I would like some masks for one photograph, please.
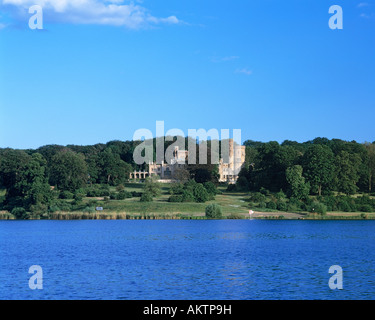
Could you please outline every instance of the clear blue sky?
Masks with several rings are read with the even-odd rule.
[[[361,142],[375,141],[375,1],[276,0],[232,1],[192,0],[134,1],[132,5],[129,1],[69,0],[45,0],[43,30],[28,29],[28,8],[39,0],[0,0],[0,147],[33,148],[48,144],[72,144],[85,145],[114,140],[131,140],[136,129],[146,128],[155,133],[155,122],[164,120],[166,129],[179,128],[187,134],[187,129],[242,129],[242,140],[280,141],[287,139],[303,142],[318,137],[336,138]],[[329,7],[335,3],[343,7],[344,30],[332,30],[328,27]],[[132,15],[126,16],[127,9]]]

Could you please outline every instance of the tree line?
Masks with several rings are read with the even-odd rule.
[[[105,144],[99,144],[84,146],[69,145],[65,146],[49,145],[34,149],[23,150],[7,148],[0,149],[0,188],[7,190],[1,204],[2,209],[10,211],[14,208],[23,208],[28,211],[44,211],[53,206],[57,198],[64,198],[68,194],[74,195],[77,199],[95,193],[95,187],[87,192],[87,187],[96,185],[117,186],[125,184],[129,178],[129,173],[135,170],[147,170],[147,164],[136,165],[133,160],[133,151],[141,141],[111,141]],[[360,143],[335,139],[317,138],[311,141],[301,143],[287,140],[280,144],[274,141],[268,142],[246,141],[246,161],[240,173],[236,184],[228,188],[256,192],[267,190],[271,192],[283,191],[289,198],[303,199],[313,194],[320,195],[328,195],[335,191],[349,195],[358,192],[373,192],[375,185],[375,143]],[[188,165],[177,172],[179,180],[184,181],[192,179],[201,184],[210,182],[218,185],[218,165],[209,163],[205,165]],[[183,201],[189,198],[191,190],[179,190],[169,201]],[[174,142],[165,142],[165,149]],[[210,152],[210,144],[208,140],[208,155]]]
[[[374,178],[375,174],[375,143],[361,143],[345,141],[337,139],[318,138],[302,143],[287,140],[280,144],[275,141],[265,143],[249,140],[244,143],[246,147],[246,163],[240,173],[236,188],[252,191],[259,191],[263,188],[273,192],[282,191],[293,197],[302,198],[310,194],[325,195],[330,194],[334,191],[349,195],[359,192],[365,192],[370,193],[374,190],[375,184]]]

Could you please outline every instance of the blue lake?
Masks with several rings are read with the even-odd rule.
[[[211,220],[93,220],[43,221],[0,221],[0,299],[202,299],[375,299],[375,221],[329,221]],[[28,268],[33,265],[40,265],[43,271],[43,290],[30,290]],[[331,276],[328,272],[331,265],[340,265],[343,270],[343,290],[329,289],[328,282]]]

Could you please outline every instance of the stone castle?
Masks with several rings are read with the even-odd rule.
[[[188,150],[181,150],[176,146],[173,153],[173,159],[168,163],[162,162],[161,164],[149,163],[148,171],[135,171],[130,174],[130,179],[145,179],[150,176],[159,176],[161,182],[177,181],[175,175],[178,169],[182,169],[186,166],[188,155]],[[219,171],[219,182],[225,182],[233,185],[238,179],[238,175],[245,162],[245,146],[241,146],[234,143],[233,139],[229,139],[229,153],[226,162],[222,157],[219,161],[218,167]]]

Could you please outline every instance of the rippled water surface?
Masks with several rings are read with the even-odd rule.
[[[375,299],[375,221],[301,221],[229,220],[198,221],[176,220],[81,220],[77,221],[0,221],[0,299]],[[343,270],[343,290],[331,290],[327,284],[331,276],[328,272],[330,265],[340,265]],[[40,265],[43,271],[43,290],[30,290],[28,283],[31,275],[28,271],[31,265]]]

